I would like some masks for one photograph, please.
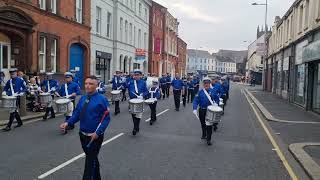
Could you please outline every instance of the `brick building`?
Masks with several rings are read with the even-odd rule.
[[[28,73],[36,73],[44,71],[52,71],[61,74],[71,69],[79,69],[78,75],[83,80],[84,76],[89,74],[90,40],[90,0],[1,0],[0,5],[0,68],[6,72],[9,68],[15,67]]]
[[[175,67],[176,74],[177,73],[178,73],[182,76],[186,74],[186,64],[187,48],[187,43],[183,41],[179,36],[178,39],[177,43],[178,49],[177,48],[178,53],[178,61]]]
[[[163,61],[162,60],[162,52],[164,48],[164,31],[165,29],[164,22],[167,9],[159,4],[153,1],[152,6],[150,11],[149,26],[150,26],[149,31],[149,62],[148,64],[149,68],[149,73],[154,73],[158,76],[161,76],[161,68],[160,67]]]

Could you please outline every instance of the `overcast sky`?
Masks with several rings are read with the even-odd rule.
[[[256,30],[258,25],[264,25],[265,10],[265,6],[252,6],[252,2],[265,3],[265,0],[155,0],[155,1],[168,8],[171,14],[178,18],[180,23],[179,30],[179,34],[187,43],[189,48],[197,48],[212,51],[216,51],[219,49],[226,49],[241,50],[246,49],[250,42],[254,41],[256,37]],[[268,25],[272,26],[276,15],[282,17],[292,4],[293,4],[294,0],[268,0]]]

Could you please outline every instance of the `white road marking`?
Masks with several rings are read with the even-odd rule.
[[[171,109],[167,109],[161,112],[156,115],[157,117],[166,112],[170,110]],[[146,120],[144,121],[147,122],[148,122],[152,119],[150,118]]]
[[[38,179],[43,179],[48,176],[59,170],[75,161],[79,159],[84,157],[85,155],[85,153],[81,153],[83,154],[80,154],[65,162],[54,168],[43,174],[39,176],[38,175]],[[123,135],[125,134],[123,133],[121,133],[113,137],[102,143],[102,146],[118,138]]]

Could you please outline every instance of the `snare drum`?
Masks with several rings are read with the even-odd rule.
[[[51,102],[52,101],[52,97],[50,93],[42,93],[39,95],[40,103],[42,104],[46,104]]]
[[[112,92],[111,90],[112,100],[113,101],[120,101],[121,99],[121,91],[119,90],[113,90]]]
[[[130,111],[132,114],[143,113],[144,110],[143,105],[144,101],[140,99],[134,98],[136,99],[130,99],[129,102]]]
[[[157,100],[154,98],[150,98],[144,101],[146,104],[152,104],[156,102]]]
[[[221,115],[223,111],[221,107],[215,105],[212,105],[208,106],[206,114],[206,123],[212,124],[215,123],[219,123],[221,120]]]
[[[57,108],[57,112],[60,113],[64,113],[68,112],[68,105],[71,101],[71,100],[66,98],[62,98],[55,101],[55,103]]]
[[[17,101],[16,103],[17,97],[15,96],[2,96],[2,100],[1,107],[4,108],[16,108],[17,106]]]

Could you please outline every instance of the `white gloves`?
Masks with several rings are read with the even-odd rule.
[[[197,116],[197,110],[193,110],[193,114]]]
[[[5,91],[3,91],[2,94],[2,96],[6,96],[7,95]]]
[[[143,100],[143,96],[139,95],[141,96],[137,96],[137,98]]]
[[[67,98],[67,99],[71,97],[70,95],[64,97]]]
[[[56,91],[56,89],[57,88],[53,87],[52,86],[51,91]]]

